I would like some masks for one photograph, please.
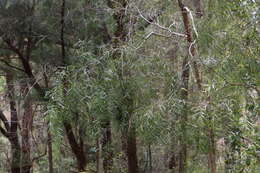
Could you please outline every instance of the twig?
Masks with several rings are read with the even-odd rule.
[[[180,36],[181,37],[185,37],[186,39],[187,35],[186,34],[178,33],[171,30],[170,27],[173,25],[171,24],[168,28],[160,25],[160,24],[149,21],[148,19],[144,17],[138,8],[137,7],[138,12],[142,19],[144,19],[146,22],[159,28],[170,33],[172,35]]]
[[[5,61],[1,59],[0,60],[0,61],[4,63],[6,65],[10,67],[20,71],[25,72],[24,70],[18,67],[12,65]]]

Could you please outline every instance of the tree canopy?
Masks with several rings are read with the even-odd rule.
[[[215,1],[211,0],[131,0],[54,0],[0,0],[0,172],[21,173],[54,173],[59,172],[106,173],[256,173],[260,169],[259,162],[260,154],[259,131],[260,53],[259,2],[252,0]]]

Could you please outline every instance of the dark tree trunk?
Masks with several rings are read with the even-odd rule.
[[[187,105],[188,97],[189,83],[190,73],[189,60],[188,56],[190,55],[190,50],[193,57],[195,54],[195,49],[193,43],[192,45],[193,40],[192,36],[191,27],[189,21],[188,12],[181,0],[177,0],[182,13],[183,21],[188,44],[187,49],[187,53],[188,55],[184,58],[182,66],[182,70],[181,81],[182,82],[181,87],[181,91],[180,95],[182,100],[183,100],[181,119],[181,127],[182,131],[179,138],[180,142],[179,163],[179,173],[186,173],[187,161],[187,128],[188,114]],[[200,83],[199,83],[198,87],[201,88]]]
[[[53,156],[52,141],[52,134],[50,128],[50,123],[48,120],[47,125],[48,126],[47,133],[47,141],[48,139],[47,143],[48,157],[48,159],[49,173],[54,173],[53,162]],[[43,74],[44,78],[45,86],[47,88],[49,88],[49,81],[46,73]],[[45,107],[45,110],[47,110],[47,107]]]
[[[12,159],[11,164],[11,173],[20,173],[20,163],[21,153],[21,149],[19,144],[18,137],[17,135],[11,135],[10,139],[11,143],[11,155]]]
[[[72,130],[72,128],[70,124],[66,122],[62,123],[64,124],[65,129],[68,140],[73,153],[75,155],[77,162],[77,166],[79,171],[84,171],[87,164],[87,160],[85,155],[84,152],[83,146],[78,144],[75,138],[75,136]]]
[[[147,150],[147,154],[148,166],[147,164],[148,168],[148,173],[151,173],[153,169],[152,161],[152,157],[151,144],[149,144]]]
[[[79,172],[84,171],[87,164],[87,159],[84,152],[83,143],[83,142],[80,136],[80,138],[79,144],[77,141],[73,132],[73,129],[70,123],[64,120],[63,123],[69,143],[73,153],[75,156],[77,161],[77,165]],[[66,0],[61,0],[61,7],[60,18],[61,16],[60,24],[61,28],[60,32],[61,48],[61,56],[63,65],[65,68],[67,64],[66,60],[65,43],[64,33],[65,29],[65,12]],[[64,77],[63,80],[63,88],[64,86],[63,93],[64,97],[65,97],[67,93],[68,83],[66,77]]]
[[[15,91],[14,86],[12,73],[8,72],[6,74],[7,92],[8,90],[7,96],[8,94],[10,108],[11,116],[11,120],[10,127],[8,130],[8,138],[11,144],[11,153],[12,157],[11,166],[11,172],[14,173],[20,173],[20,169],[21,153],[21,149],[19,141],[17,132],[18,122],[17,112],[16,108],[16,104],[14,99]]]
[[[214,132],[212,128],[210,128],[209,131],[209,146],[208,161],[208,165],[210,172],[211,173],[216,173],[216,152],[215,137]]]
[[[21,92],[25,99],[24,102],[24,111],[22,119],[21,140],[22,138],[21,151],[22,151],[21,156],[21,173],[30,173],[30,171],[32,167],[32,162],[30,154],[31,149],[30,144],[30,134],[32,127],[33,120],[32,103],[29,97],[28,96],[29,89],[26,83],[21,83]]]
[[[100,171],[100,162],[101,164],[100,159],[100,143],[98,138],[96,141],[96,149],[97,147],[96,154],[96,173],[99,173]]]
[[[47,134],[48,132],[48,145],[47,143],[48,147],[48,157],[49,169],[49,173],[54,173],[53,166],[53,162],[52,147],[52,136],[50,131],[49,128]]]
[[[102,132],[103,130],[102,139],[102,145],[103,161],[103,165],[104,173],[112,173],[113,161],[113,151],[111,143],[112,139],[111,133],[111,129],[110,120],[104,120],[102,123]]]
[[[127,146],[126,151],[128,163],[128,173],[138,173],[138,164],[137,151],[136,138],[136,134],[135,129],[134,127],[130,127],[129,132],[128,130],[127,141]]]

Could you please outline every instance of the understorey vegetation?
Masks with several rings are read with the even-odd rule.
[[[0,173],[160,173],[258,173],[260,168],[260,120],[259,116],[260,70],[260,32],[259,23],[260,5],[258,1],[250,0],[130,0],[11,0],[0,0]]]

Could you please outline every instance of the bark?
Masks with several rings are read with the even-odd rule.
[[[110,121],[108,120],[104,120],[102,126],[103,133],[102,140],[102,151],[104,160],[103,161],[103,165],[104,173],[112,173],[113,161],[113,152],[111,142],[112,142],[111,129]]]
[[[10,108],[11,116],[10,128],[8,132],[8,138],[11,144],[11,153],[12,157],[11,166],[11,173],[20,173],[20,165],[21,153],[21,149],[19,141],[17,132],[18,122],[17,112],[16,108],[16,104],[14,98],[15,91],[13,81],[13,77],[11,73],[7,71],[6,75],[6,79],[8,95]]]
[[[192,39],[191,27],[189,21],[188,12],[185,7],[181,0],[177,0],[182,13],[183,21],[188,44],[187,49],[187,53],[188,55],[184,58],[182,66],[182,71],[181,80],[182,84],[181,89],[181,98],[183,101],[183,105],[181,119],[181,126],[182,132],[179,138],[180,142],[179,163],[179,173],[184,173],[186,172],[187,162],[187,145],[186,141],[187,133],[186,125],[188,120],[187,103],[188,99],[189,81],[190,73],[189,61],[188,57],[190,49],[193,55],[195,53],[195,49],[193,45],[192,44],[193,40]]]
[[[183,21],[188,44],[187,51],[190,56],[191,53],[192,59],[192,64],[194,68],[195,77],[197,85],[199,90],[201,90],[202,86],[202,79],[201,79],[198,65],[195,59],[196,53],[195,47],[193,43],[194,40],[193,39],[191,27],[189,20],[189,13],[186,8],[186,7],[182,2],[182,0],[178,0],[178,3],[182,13]],[[187,68],[189,68],[188,65]]]
[[[215,137],[214,132],[212,128],[210,128],[209,133],[209,146],[208,161],[208,166],[211,173],[216,173],[216,150]]]
[[[128,173],[138,173],[138,164],[137,153],[136,136],[135,128],[132,128],[130,127],[127,137],[127,146],[126,150],[127,150],[126,152],[128,160]]]
[[[43,89],[37,81],[32,71],[32,69],[29,60],[30,59],[29,56],[31,55],[26,55],[27,57],[26,59],[24,55],[23,56],[22,50],[20,50],[14,46],[12,42],[9,40],[7,39],[3,41],[7,44],[8,48],[9,49],[18,55],[18,59],[19,59],[23,67],[23,69],[21,69],[29,78],[29,82],[32,87],[38,92],[39,96],[43,99],[45,95],[45,91]],[[8,65],[8,62],[7,63]]]
[[[4,128],[3,129],[0,125],[0,130],[3,135],[7,138],[9,137],[9,134],[8,133],[10,129],[10,126],[8,121],[5,115],[4,115],[2,110],[0,110],[0,119],[3,123],[4,124]]]
[[[31,149],[30,142],[30,134],[32,127],[33,120],[32,103],[30,99],[30,98],[26,97],[28,96],[29,89],[26,83],[21,83],[21,92],[25,99],[24,104],[24,112],[22,117],[22,121],[21,138],[22,138],[21,149],[22,153],[21,154],[21,172],[24,173],[30,173],[30,171],[32,167],[32,162],[30,154]]]
[[[24,173],[30,173],[31,167],[32,167],[32,163],[30,155],[30,139],[29,135],[28,120],[31,117],[23,117],[22,124],[22,129],[21,136],[22,140],[21,151],[22,151],[21,156],[21,172]],[[26,115],[24,116],[29,116],[30,113],[29,113]]]
[[[99,173],[100,171],[100,162],[101,164],[100,159],[100,146],[99,139],[97,139],[96,142],[96,149],[97,147],[96,156],[96,173]]]
[[[127,159],[128,165],[128,173],[138,173],[138,161],[137,154],[136,137],[135,126],[133,125],[131,126],[130,122],[132,114],[132,98],[126,97],[124,98],[126,106],[129,107],[127,111],[128,115],[127,120],[122,120],[121,124],[125,124],[123,128],[126,128],[121,131],[123,136],[126,136],[122,140],[123,147],[123,151],[125,151]],[[114,34],[114,39],[112,43],[113,48],[116,50],[113,54],[114,59],[115,59],[119,58],[121,54],[118,50],[119,47],[122,42],[126,42],[127,40],[127,34],[126,21],[129,21],[128,16],[126,16],[126,11],[125,11],[128,4],[128,1],[124,0],[113,1],[111,0],[107,0],[108,4],[109,7],[114,9],[116,11],[113,16],[114,19],[117,25]],[[122,73],[122,69],[119,69],[122,67],[118,67],[118,74],[120,79],[123,80],[123,75],[129,75],[129,78],[131,74],[126,72],[125,74]],[[123,117],[122,113],[121,108],[118,108],[119,112],[119,117]]]
[[[177,159],[175,153],[172,153],[170,159],[169,158],[169,163],[168,168],[171,169],[171,173],[175,173],[176,172],[177,164]]]
[[[181,117],[181,125],[182,133],[180,136],[180,142],[179,163],[179,173],[186,173],[187,171],[187,133],[188,111],[188,106],[187,104],[189,93],[188,94],[189,88],[189,84],[190,72],[189,61],[188,56],[186,56],[183,61],[182,68],[182,74],[181,79],[182,83],[181,90],[181,98],[183,101],[183,109]],[[189,11],[188,11],[186,6],[183,4],[182,0],[178,0],[178,5],[181,10],[184,26],[187,42],[188,43],[187,48],[187,54],[191,56],[192,60],[192,64],[194,68],[195,77],[198,88],[200,91],[202,88],[202,80],[200,76],[198,66],[196,61],[194,58],[196,54],[195,48],[194,46],[192,33],[191,26],[189,19]],[[200,10],[201,10],[200,0],[195,0],[197,6],[200,14],[202,14]]]
[[[20,145],[18,140],[18,136],[12,135],[11,136],[10,142],[11,144],[11,155],[12,159],[11,164],[11,173],[20,173],[20,164],[21,150]]]
[[[48,139],[47,143],[48,157],[48,159],[49,173],[54,173],[53,162],[53,158],[52,143],[52,134],[50,128],[50,123],[48,120],[47,125],[48,126],[47,133],[47,141]],[[49,88],[49,82],[48,77],[46,73],[43,74],[45,86],[47,88]],[[44,108],[47,110],[47,107]]]
[[[151,144],[149,144],[147,150],[147,165],[146,169],[148,173],[151,173],[153,169],[152,161],[152,157]]]
[[[48,132],[48,141],[47,146],[48,144],[47,148],[48,146],[48,157],[49,169],[49,173],[54,173],[53,166],[53,162],[52,147],[52,136],[50,131],[49,128],[47,134]]]
[[[80,146],[77,142],[74,134],[72,130],[72,128],[70,124],[66,122],[63,122],[68,140],[73,153],[75,155],[77,162],[77,166],[79,171],[84,171],[87,164],[87,160],[85,155],[84,153],[83,146]]]
[[[79,172],[84,171],[87,164],[87,159],[84,152],[84,147],[82,139],[80,137],[80,142],[78,143],[75,136],[73,132],[73,129],[71,125],[68,121],[64,120],[63,119],[63,124],[65,128],[66,135],[68,139],[69,143],[73,153],[75,156],[77,161],[77,165]],[[61,48],[61,54],[62,58],[63,66],[66,67],[66,60],[65,41],[64,37],[65,25],[65,12],[66,0],[61,0],[61,11],[60,15],[61,19],[60,22],[61,28],[60,32]],[[63,82],[63,93],[64,97],[66,96],[67,92],[68,85],[67,83],[67,79],[68,78],[64,77]]]

